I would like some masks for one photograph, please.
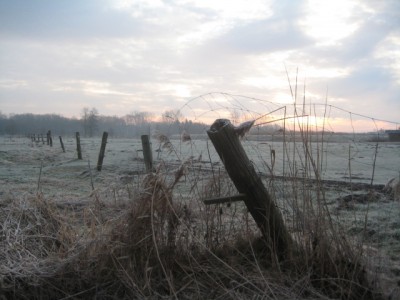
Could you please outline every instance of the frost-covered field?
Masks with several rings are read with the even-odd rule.
[[[83,160],[77,160],[75,138],[64,138],[66,153],[62,152],[58,139],[54,138],[53,148],[40,142],[32,142],[26,138],[11,138],[1,137],[0,146],[1,179],[10,184],[26,185],[28,189],[36,188],[40,167],[43,162],[43,180],[58,179],[74,179],[87,169],[90,161],[92,168],[96,167],[101,142],[101,138],[82,139]],[[370,183],[373,177],[373,184],[385,184],[392,178],[400,175],[400,143],[337,143],[312,143],[308,150],[322,179],[355,182]],[[309,169],[304,147],[302,143],[244,141],[243,144],[251,160],[259,172],[264,174],[285,175],[301,177],[306,171],[308,176],[315,177],[315,172],[313,168]],[[94,175],[100,179],[112,179],[111,174],[117,175],[125,172],[143,170],[141,144],[140,139],[114,139],[110,138],[107,145],[103,168],[104,172]],[[185,143],[175,140],[171,141],[174,146],[174,152],[164,148],[159,152],[160,142],[152,139],[153,160],[177,163],[190,159],[203,163],[204,167],[210,168],[210,163],[218,164],[219,160],[212,145],[205,140],[195,140]],[[275,163],[272,162],[271,149],[275,151]]]
[[[328,206],[333,221],[343,227],[343,233],[354,238],[354,242],[363,246],[365,256],[376,269],[376,273],[386,278],[387,289],[392,289],[399,283],[400,273],[400,202],[393,200],[392,196],[381,189],[390,179],[400,175],[400,143],[357,143],[353,142],[339,143],[313,143],[305,145],[299,142],[272,142],[243,140],[243,144],[254,166],[264,177],[264,182],[275,195],[279,205],[289,224],[292,217],[290,212],[302,210],[304,204],[295,193],[309,194],[310,203],[319,203]],[[130,192],[129,187],[138,185],[145,175],[140,140],[130,139],[108,139],[102,171],[98,173],[96,166],[101,142],[101,138],[81,139],[83,159],[77,160],[75,139],[72,137],[64,138],[66,153],[62,151],[58,138],[54,138],[53,147],[21,137],[1,137],[0,142],[0,197],[4,199],[9,197],[23,199],[41,192],[45,197],[63,205],[85,203],[89,201],[93,188],[101,195],[107,195],[116,202]],[[179,183],[175,192],[179,194],[179,199],[191,208],[204,209],[196,197],[205,196],[210,177],[223,174],[223,167],[211,143],[206,140],[194,140],[185,143],[178,140],[172,140],[172,147],[162,147],[158,141],[152,139],[154,166],[173,177],[174,172],[183,162],[186,166],[186,175]],[[223,207],[224,213],[229,216],[235,213],[242,204],[238,203],[229,207]],[[321,196],[321,187],[315,184],[318,173],[324,183]],[[229,188],[223,193],[235,193],[234,189]],[[290,225],[292,231],[296,230],[296,225]],[[312,181],[301,180],[306,178]]]

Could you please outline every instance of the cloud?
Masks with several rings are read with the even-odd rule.
[[[400,1],[335,1],[329,9],[311,1],[270,0],[242,1],[180,0],[87,0],[55,1],[15,0],[0,2],[0,102],[5,113],[18,112],[23,107],[38,113],[44,110],[35,107],[47,103],[46,109],[71,115],[78,115],[81,106],[96,106],[101,113],[122,115],[131,110],[152,110],[160,112],[178,107],[196,95],[219,91],[288,103],[292,100],[287,75],[293,88],[297,79],[299,91],[306,84],[306,96],[313,101],[324,102],[328,87],[328,98],[348,108],[357,109],[361,102],[366,114],[378,114],[382,118],[398,118],[393,109],[374,109],[378,102],[381,107],[399,107],[400,66],[398,49],[400,41]],[[256,112],[258,103],[251,103],[243,98],[244,104]],[[201,97],[193,109],[204,110]]]
[[[0,1],[0,33],[2,37],[17,38],[22,38],[34,40],[42,40],[51,39],[53,42],[61,39],[78,40],[84,40],[96,38],[119,37],[126,37],[134,35],[143,36],[151,32],[151,26],[138,21],[126,12],[122,11],[112,10],[108,8],[108,1],[101,0],[97,1],[92,0],[84,1],[75,0],[67,1],[53,1],[49,0],[37,1],[30,1],[17,0],[13,1]]]
[[[298,27],[298,21],[301,16],[299,13],[300,6],[298,2],[286,1],[279,1],[271,5],[272,14],[267,14],[260,18],[244,22],[238,22],[225,34],[214,39],[211,43],[222,50],[230,52],[237,52],[242,55],[251,54],[258,54],[267,52],[292,49],[297,48],[301,48],[310,44],[311,40],[302,33]]]
[[[315,40],[316,45],[328,46],[337,44],[341,40],[346,37],[351,36],[354,31],[359,27],[359,22],[358,18],[354,18],[354,12],[361,6],[356,1],[346,0],[339,0],[327,2],[323,2],[316,0],[307,0],[304,8],[304,14],[301,20],[299,20],[299,24],[304,32]]]

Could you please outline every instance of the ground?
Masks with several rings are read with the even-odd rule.
[[[292,234],[296,235],[307,223],[298,222],[311,205],[314,211],[319,204],[329,211],[331,222],[340,228],[345,236],[359,246],[365,261],[370,267],[370,278],[378,278],[388,295],[399,295],[400,271],[400,202],[394,200],[393,195],[384,191],[385,183],[399,175],[400,165],[400,143],[375,143],[357,142],[341,143],[329,142],[323,143],[267,142],[255,139],[243,140],[243,144],[255,168],[261,175],[266,186],[276,199]],[[140,139],[125,139],[109,138],[107,145],[102,172],[96,170],[101,138],[82,139],[83,160],[78,160],[74,137],[64,137],[65,153],[57,142],[51,147],[41,141],[33,142],[25,137],[1,137],[0,142],[0,195],[1,199],[27,199],[39,193],[52,200],[62,209],[75,206],[75,212],[92,201],[94,190],[99,198],[117,203],[127,198],[146,176]],[[235,190],[224,173],[223,166],[209,141],[204,140],[193,140],[184,143],[174,139],[168,147],[153,138],[152,142],[154,165],[165,173],[167,183],[172,184],[177,170],[181,167],[183,174],[174,190],[176,199],[192,214],[193,225],[200,232],[203,225],[197,216],[207,210],[201,200],[208,196],[235,194]],[[247,222],[248,214],[242,202],[230,205],[219,205],[220,217],[217,221],[219,229],[228,233],[236,229],[234,218],[239,222]],[[210,178],[215,183],[210,186]]]

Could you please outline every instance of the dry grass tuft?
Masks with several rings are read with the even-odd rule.
[[[0,258],[1,290],[6,299],[58,299],[81,298],[117,299],[169,298],[186,299],[343,299],[379,299],[380,295],[374,291],[366,279],[359,253],[327,222],[323,212],[304,211],[309,217],[302,233],[298,235],[296,250],[291,260],[278,265],[273,261],[265,242],[247,221],[231,223],[226,219],[235,216],[248,217],[247,213],[233,207],[227,208],[236,213],[226,216],[221,207],[209,208],[193,220],[194,213],[174,200],[173,190],[190,167],[190,163],[183,163],[174,174],[174,178],[170,184],[160,170],[143,178],[141,186],[124,203],[124,213],[115,216],[108,212],[112,202],[94,195],[94,200],[84,209],[83,220],[75,219],[82,215],[69,214],[41,195],[27,195],[21,200],[10,195],[0,202],[2,234],[0,242],[3,252]],[[228,194],[232,192],[229,180],[222,174],[215,176],[203,193],[207,196]],[[192,222],[206,223],[205,231],[197,232],[190,226]]]

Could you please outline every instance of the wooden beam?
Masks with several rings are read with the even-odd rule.
[[[205,205],[218,204],[234,202],[241,201],[245,200],[246,196],[245,194],[238,194],[238,195],[222,197],[211,198],[203,200],[203,202]]]

